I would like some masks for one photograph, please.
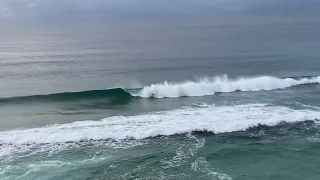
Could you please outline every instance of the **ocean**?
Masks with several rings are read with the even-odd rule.
[[[277,180],[319,180],[320,170],[320,21],[260,22],[243,23],[237,21],[226,23],[210,21],[203,23],[192,22],[175,23],[151,21],[141,22],[72,22],[14,23],[1,24],[0,30],[0,180],[37,180],[70,179],[87,180],[99,179],[180,180],[210,180]]]

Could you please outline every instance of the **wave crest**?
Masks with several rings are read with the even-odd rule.
[[[148,98],[152,97],[157,98],[175,98],[187,96],[200,96],[213,95],[216,93],[223,93],[239,91],[266,91],[279,89],[283,89],[295,86],[306,84],[311,84],[320,83],[320,76],[314,77],[297,79],[291,78],[280,78],[269,76],[264,76],[252,78],[243,78],[231,79],[226,75],[213,78],[206,78],[195,82],[191,81],[187,81],[183,83],[172,83],[166,82],[159,84],[155,84],[145,87],[136,95],[144,98]]]

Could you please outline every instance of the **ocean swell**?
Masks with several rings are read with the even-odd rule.
[[[56,101],[60,102],[67,101],[88,100],[101,99],[116,100],[120,101],[120,102],[124,100],[131,99],[133,96],[126,90],[122,88],[112,88],[114,89],[98,90],[94,90],[75,92],[67,92],[51,94],[43,95],[21,96],[5,98],[0,98],[0,103],[9,103],[30,102],[45,102]]]

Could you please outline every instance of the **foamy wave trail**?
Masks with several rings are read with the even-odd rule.
[[[161,84],[156,84],[144,87],[137,95],[144,98],[154,97],[155,98],[174,98],[186,96],[200,96],[213,95],[216,93],[222,93],[240,91],[266,91],[279,89],[283,89],[295,86],[307,84],[311,84],[320,83],[320,76],[314,77],[297,79],[291,78],[280,78],[269,76],[264,76],[252,78],[244,78],[230,79],[227,75],[218,77],[202,79],[202,80],[194,82],[193,81],[189,81],[182,83],[173,83],[165,82]]]
[[[39,128],[21,130],[17,130],[5,132],[0,132],[0,154],[8,154],[13,148],[23,149],[32,145],[57,144],[61,144],[73,142],[93,141],[97,141],[109,139],[116,140],[127,140],[132,139],[139,140],[151,137],[159,136],[168,136],[177,134],[181,134],[198,131],[206,131],[216,133],[223,133],[243,130],[260,125],[274,126],[281,122],[299,122],[309,120],[315,120],[320,118],[320,112],[312,110],[296,110],[280,106],[271,106],[263,104],[249,104],[247,105],[223,106],[218,106],[210,105],[206,107],[192,108],[185,108],[174,110],[133,116],[125,117],[119,116],[106,118],[99,121],[80,121],[68,124],[55,125]]]

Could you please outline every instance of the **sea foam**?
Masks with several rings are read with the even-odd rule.
[[[106,118],[98,121],[79,121],[67,124],[54,125],[38,128],[0,132],[0,145],[2,146],[0,154],[8,154],[4,151],[10,150],[7,148],[22,147],[32,145],[55,144],[111,139],[114,140],[124,140],[133,139],[138,140],[158,136],[168,136],[178,134],[182,134],[197,131],[207,131],[215,133],[224,133],[236,131],[241,131],[261,124],[262,125],[274,126],[281,122],[296,122],[308,120],[315,120],[320,118],[320,112],[306,109],[302,110],[296,110],[280,106],[271,106],[263,104],[249,104],[247,105],[221,106],[209,105],[205,107],[189,108],[184,108],[175,110],[159,112],[127,117],[118,116]]]
[[[311,84],[320,83],[320,76],[314,77],[297,79],[291,78],[280,78],[269,76],[263,76],[252,78],[242,78],[232,79],[225,75],[213,78],[205,78],[201,80],[197,81],[188,81],[181,83],[174,83],[166,82],[159,84],[154,84],[149,86],[145,86],[138,94],[134,95],[146,98],[152,97],[157,98],[176,98],[184,96],[200,96],[213,95],[216,93],[222,93],[240,91],[266,91],[279,89],[283,89],[295,86],[306,84]]]

